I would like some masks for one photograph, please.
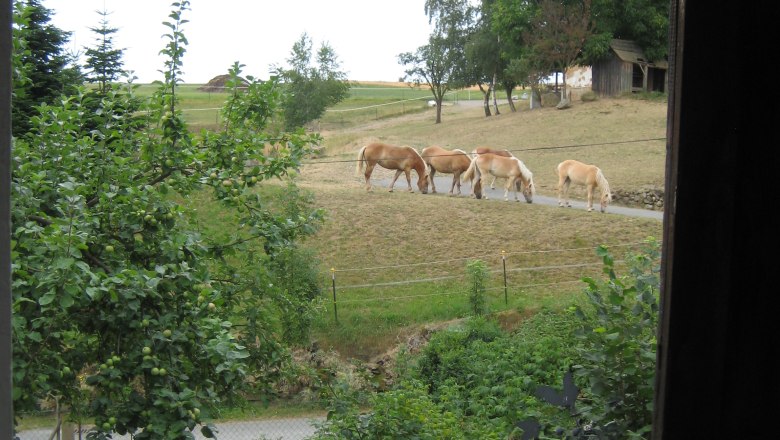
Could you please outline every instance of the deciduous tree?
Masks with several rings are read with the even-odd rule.
[[[418,48],[415,52],[406,52],[398,55],[399,63],[406,66],[404,80],[419,84],[425,83],[432,92],[436,106],[436,123],[441,123],[441,110],[444,97],[447,92],[469,84],[473,72],[469,69],[465,54],[465,48],[468,34],[471,32],[476,10],[467,0],[426,0],[425,12],[434,27],[427,44]]]
[[[84,131],[85,90],[42,107],[30,124],[34,137],[17,139],[14,146],[13,199],[13,394],[16,413],[37,408],[41,400],[55,397],[70,410],[69,417],[83,423],[95,423],[89,438],[103,439],[115,434],[130,434],[137,439],[187,439],[198,426],[206,437],[214,436],[208,421],[217,403],[239,397],[242,390],[265,394],[284,373],[287,360],[286,342],[306,332],[307,313],[318,290],[296,255],[298,239],[315,231],[323,215],[292,187],[284,196],[257,190],[265,182],[285,176],[309,153],[320,138],[296,133],[265,133],[283,93],[277,80],[262,82],[251,79],[246,92],[233,91],[222,114],[231,121],[223,131],[190,135],[176,96],[186,42],[182,28],[189,1],[177,1],[167,23],[164,80],[142,114],[145,129],[126,111],[133,96],[132,86],[124,94],[109,89],[96,108],[103,118],[90,120],[94,127]],[[192,201],[211,198],[223,223],[216,228],[205,225],[199,209],[212,205]],[[232,84],[239,84],[240,64],[231,67]],[[282,309],[295,324],[277,325]],[[266,145],[277,146],[274,156],[263,153]],[[258,162],[247,168],[249,158]]]
[[[322,43],[317,53],[316,65],[311,63],[312,53],[312,41],[305,32],[293,46],[290,57],[286,60],[291,68],[287,69],[278,67],[274,68],[275,72],[281,79],[287,88],[287,97],[284,102],[283,109],[285,120],[285,126],[288,130],[300,127],[321,117],[327,108],[340,102],[346,97],[349,90],[349,84],[346,77],[346,73],[340,70],[340,63],[334,49],[327,43]]]

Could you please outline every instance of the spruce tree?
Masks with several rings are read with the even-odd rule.
[[[116,80],[124,74],[122,58],[124,49],[115,49],[113,43],[113,36],[119,29],[110,27],[108,19],[109,12],[104,11],[96,11],[100,16],[100,27],[91,27],[90,30],[96,34],[96,43],[95,47],[85,48],[86,61],[85,66],[87,71],[86,80],[90,83],[97,83],[99,93],[105,93],[108,89],[111,82]]]
[[[36,106],[45,103],[50,104],[55,102],[61,95],[73,93],[81,82],[82,78],[80,71],[73,63],[73,57],[64,51],[64,46],[69,40],[71,33],[62,30],[51,24],[52,10],[43,6],[39,0],[18,0],[15,5],[14,16],[14,43],[16,53],[14,57],[15,69],[24,70],[27,81],[15,83],[12,113],[13,135],[17,137],[24,135],[30,129],[30,117],[37,113]]]

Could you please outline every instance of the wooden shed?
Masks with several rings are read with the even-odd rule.
[[[613,39],[610,45],[610,56],[592,65],[592,90],[601,96],[617,96],[627,92],[655,91],[660,92],[666,92],[668,76],[668,64],[667,60],[651,61],[646,59],[641,49],[634,41]]]

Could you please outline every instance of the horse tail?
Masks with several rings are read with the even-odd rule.
[[[612,196],[609,184],[607,180],[601,170],[602,169],[597,169],[596,176],[598,186],[601,188],[601,192],[606,195],[608,201],[611,202],[612,200]]]
[[[367,146],[363,146],[359,151],[359,152],[357,156],[356,169],[355,171],[356,175],[360,176],[362,174],[363,170],[363,166],[365,158],[365,151]]]
[[[470,181],[473,183],[474,178],[479,176],[479,172],[478,168],[476,164],[477,157],[472,159],[470,164],[468,168],[461,176],[461,182]]]
[[[561,187],[561,183],[565,182],[565,178],[562,182],[561,177],[565,171],[561,168],[564,166],[564,162],[560,162],[556,167],[556,176],[558,176],[558,181],[556,184],[556,191],[560,191]]]

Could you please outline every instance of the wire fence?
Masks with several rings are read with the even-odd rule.
[[[331,293],[330,303],[335,323],[339,322],[339,305],[345,306],[361,303],[359,310],[364,310],[368,303],[381,302],[383,306],[401,300],[424,300],[436,297],[458,297],[465,300],[469,293],[465,263],[481,259],[488,264],[490,276],[485,291],[491,298],[496,309],[509,307],[510,291],[514,300],[534,289],[548,289],[566,285],[582,284],[583,277],[597,277],[600,273],[603,262],[595,256],[595,246],[574,248],[510,252],[502,251],[496,253],[431,261],[340,269],[331,267],[329,288]],[[428,270],[427,275],[409,279],[407,270],[421,267]],[[641,246],[642,242],[610,245],[609,249],[635,249]],[[541,254],[561,254],[560,258],[547,256],[550,264],[539,265],[537,256]],[[624,261],[616,258],[613,262],[619,266]],[[398,288],[413,286],[406,290]]]
[[[217,422],[213,425],[218,439],[229,440],[304,440],[312,437],[316,431],[317,424],[325,421],[324,417],[314,417],[310,418],[282,418]],[[84,426],[80,428],[76,425],[68,423],[64,423],[58,426],[56,416],[51,415],[51,426],[22,430],[15,435],[17,440],[79,440],[86,439],[92,426]],[[114,433],[111,439],[128,440],[133,438],[132,434],[119,435]],[[198,428],[192,432],[195,439],[207,439]]]

